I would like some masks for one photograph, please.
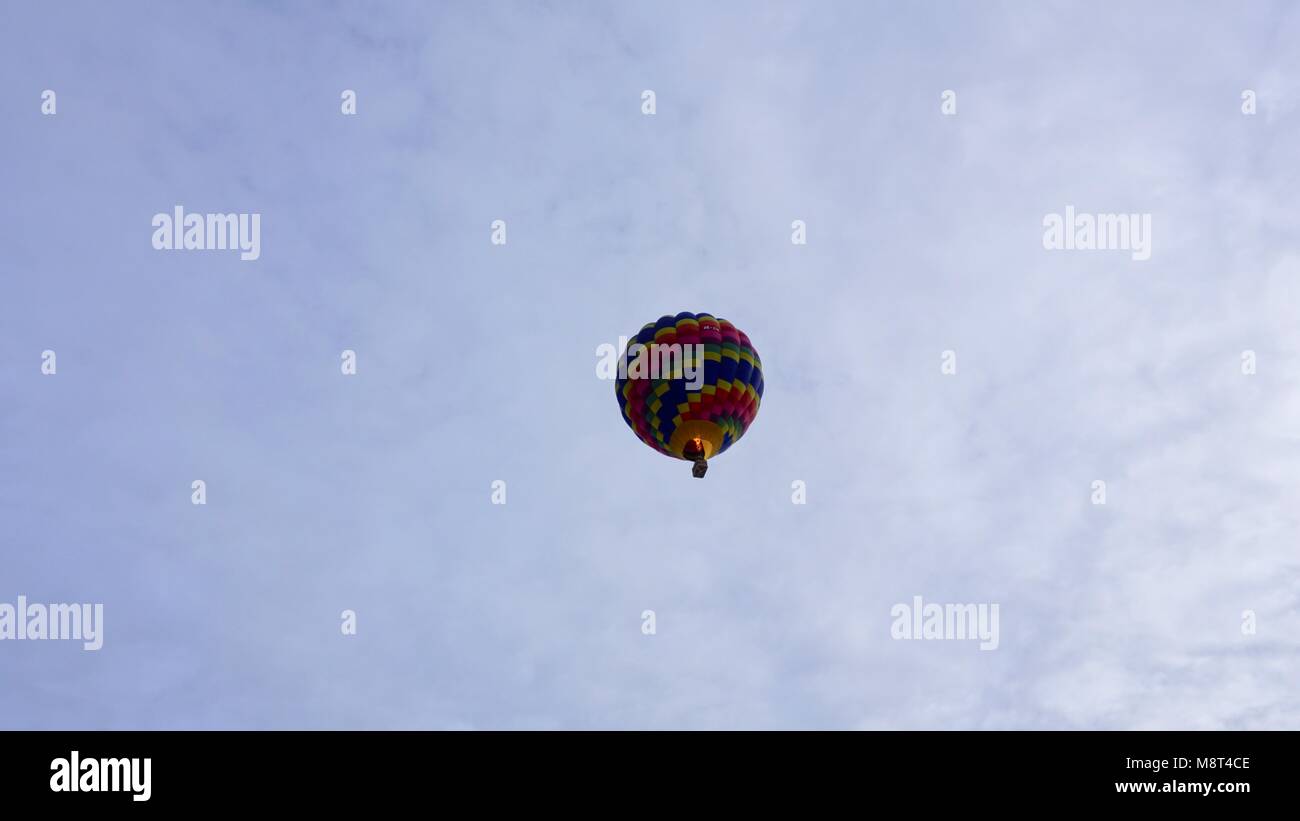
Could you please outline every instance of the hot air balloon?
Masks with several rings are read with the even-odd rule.
[[[625,422],[642,442],[663,454],[693,463],[692,475],[701,479],[707,470],[707,460],[721,454],[742,437],[757,414],[763,390],[761,360],[747,336],[728,321],[705,313],[684,312],[646,324],[628,345],[620,362],[614,391]]]

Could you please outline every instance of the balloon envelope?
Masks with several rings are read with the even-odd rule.
[[[728,449],[742,437],[756,416],[764,388],[760,358],[746,334],[724,319],[704,313],[683,312],[645,325],[629,343],[621,361],[614,391],[625,422],[643,443],[666,455],[679,459],[712,458]]]

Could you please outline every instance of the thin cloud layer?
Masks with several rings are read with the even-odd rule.
[[[104,603],[105,647],[91,654],[61,642],[0,642],[0,726],[11,728],[577,727],[1298,728],[1300,378],[1295,84],[1300,13],[1285,5],[937,5],[559,7],[386,3],[324,12],[314,5],[7,7],[0,22],[5,199],[0,200],[0,398],[0,599]],[[634,439],[595,369],[597,347],[679,310],[711,311],[743,326],[762,354],[767,390],[754,428],[699,481]],[[180,204],[190,211],[261,213],[261,253],[154,251],[149,219]],[[1002,636],[994,652],[967,641],[894,641],[890,608],[920,595],[927,601],[998,603]],[[1153,254],[1045,251],[1042,219],[1065,211],[1151,214]],[[58,92],[58,114],[41,116],[42,89]],[[357,91],[357,115],[340,114],[342,90]],[[357,612],[357,635],[340,634],[341,611]],[[791,245],[791,221],[806,221],[808,244]],[[356,351],[357,375],[340,374],[341,351]],[[58,352],[57,375],[40,373],[43,350]],[[490,243],[492,221],[507,222],[508,243]],[[206,482],[207,505],[190,504],[193,480]],[[1256,91],[1258,114],[1241,113],[1243,89]],[[492,481],[507,482],[508,503],[492,505]],[[956,115],[940,113],[947,89],[956,92]]]

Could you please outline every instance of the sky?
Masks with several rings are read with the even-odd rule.
[[[17,3],[0,4],[0,602],[103,603],[103,648],[67,641],[0,641],[0,729],[758,729],[1300,729],[1300,48],[1300,9],[1291,3],[1159,3]],[[755,424],[700,480],[634,438],[597,368],[596,349],[678,311],[712,312],[745,330],[762,357],[766,392]],[[260,258],[222,250],[155,250],[151,219],[180,205],[190,212],[260,213]],[[1150,215],[1152,254],[1044,248],[1044,217],[1077,211]],[[998,605],[1000,641],[895,639],[891,609],[914,599]]]

